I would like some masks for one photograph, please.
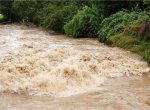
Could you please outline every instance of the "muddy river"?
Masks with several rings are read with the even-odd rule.
[[[143,61],[141,57],[128,51],[115,47],[109,47],[99,42],[95,39],[87,38],[74,39],[63,35],[53,34],[48,33],[43,30],[36,27],[29,27],[19,24],[11,24],[7,25],[0,25],[0,110],[150,110],[150,69],[145,61]]]

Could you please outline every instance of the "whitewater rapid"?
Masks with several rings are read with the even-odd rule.
[[[50,34],[38,28],[21,25],[11,24],[13,25],[0,25],[0,51],[1,55],[0,60],[0,93],[8,93],[23,94],[35,96],[68,97],[78,94],[86,94],[91,91],[99,91],[103,90],[102,86],[112,78],[140,76],[149,75],[150,73],[150,69],[145,61],[144,62],[140,56],[116,47],[112,48],[100,43],[95,39],[86,38],[80,39],[76,39],[65,37],[67,36]]]

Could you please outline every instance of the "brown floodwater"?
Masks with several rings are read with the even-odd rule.
[[[10,24],[8,25],[0,25],[0,110],[150,110],[150,69],[145,61],[143,61],[141,57],[128,51],[115,47],[109,47],[103,44],[98,42],[97,39],[87,38],[74,39],[63,35],[52,34],[48,33],[41,29],[36,27],[30,27],[19,24]]]

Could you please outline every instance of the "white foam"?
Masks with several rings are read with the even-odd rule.
[[[27,30],[21,30],[20,28],[22,34],[17,35],[17,39],[14,44],[19,46],[17,48],[19,49],[14,49],[3,57],[0,58],[0,92],[6,91],[20,93],[26,93],[32,95],[46,95],[63,96],[67,96],[88,91],[91,90],[100,89],[100,85],[104,83],[105,80],[109,77],[115,77],[135,75],[141,75],[145,73],[150,73],[150,69],[146,62],[142,61],[138,58],[133,58],[131,53],[122,50],[117,48],[110,48],[102,45],[100,49],[98,44],[95,53],[95,46],[91,47],[94,50],[86,51],[86,46],[84,51],[80,50],[80,45],[78,45],[78,49],[71,43],[62,43],[58,45],[57,46],[54,39],[54,44],[52,44],[52,39],[47,38],[50,36],[42,35],[45,33],[39,32],[39,34],[37,29],[32,32]],[[18,45],[18,42],[20,42],[21,39],[22,45]],[[49,39],[51,42],[52,47],[49,44]],[[82,44],[81,48],[86,45]],[[12,29],[10,26],[10,31]],[[83,43],[85,42],[83,39]]]

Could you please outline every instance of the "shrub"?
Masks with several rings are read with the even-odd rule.
[[[42,15],[40,17],[41,21],[40,24],[46,28],[49,29],[51,29],[58,32],[63,30],[62,29],[63,25],[62,27],[64,21],[62,12],[61,11],[59,7],[58,8],[55,4],[51,4],[51,3],[45,7],[44,8],[41,12],[42,13],[38,13]]]
[[[131,24],[127,26],[126,27],[124,31],[124,32],[110,36],[109,38],[108,36],[108,42],[113,46],[117,46],[128,50],[133,52],[137,53],[143,57],[148,63],[150,66],[150,43],[149,41],[141,40],[140,37],[137,37],[139,32],[139,29],[141,25],[140,24],[136,24],[135,23]]]
[[[105,42],[107,41],[108,37],[114,35],[118,33],[124,32],[126,26],[131,24],[135,24],[133,23],[138,24],[145,23],[149,18],[149,16],[147,12],[138,12],[134,11],[130,12],[126,12],[120,11],[121,12],[116,12],[118,13],[114,14],[107,18],[105,18],[102,22],[100,26],[100,30],[98,32],[98,37],[100,41]]]
[[[42,26],[48,29],[51,29],[57,32],[61,32],[65,31],[63,29],[64,24],[70,20],[71,20],[71,19],[75,14],[77,12],[77,8],[76,4],[71,3],[73,2],[70,3],[70,2],[66,4],[65,4],[62,6],[58,6],[56,5],[58,4],[54,3],[49,2],[48,4],[44,4],[43,8],[39,10],[36,14],[34,18],[34,22],[37,24]]]
[[[127,35],[123,33],[115,35],[114,36],[110,36],[108,40],[109,40],[109,43],[110,41],[112,45],[117,46],[124,48],[130,48],[134,45],[138,45],[139,43],[139,38],[138,40],[135,36]]]
[[[124,28],[124,32],[126,35],[135,36],[139,36],[139,30],[141,26],[140,24],[134,23],[132,24],[131,24],[127,26]]]
[[[93,37],[97,36],[97,32],[99,24],[99,21],[98,12],[97,8],[93,6],[92,8],[91,8],[87,6],[86,6],[81,9],[83,10],[79,10],[77,14],[73,17],[73,19],[65,24],[64,28],[65,32],[67,35],[71,35],[75,37]]]
[[[0,22],[4,20],[4,15],[0,14]]]
[[[37,10],[37,1],[14,1],[12,5],[13,5],[13,9],[16,14],[17,17],[20,17],[17,19],[19,19],[24,22],[32,22],[34,17]]]
[[[11,11],[11,6],[13,1],[7,1],[1,0],[0,3],[0,13],[3,14],[3,18],[4,16],[3,21],[6,21],[11,20],[12,14],[11,16],[12,9]]]

